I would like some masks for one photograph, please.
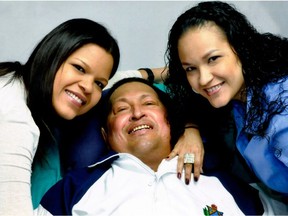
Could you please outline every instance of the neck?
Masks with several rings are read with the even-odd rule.
[[[144,163],[148,166],[154,171],[156,172],[157,171],[159,166],[163,159],[168,158],[166,157],[170,154],[170,150],[168,151],[167,152],[162,150],[161,152],[155,151],[148,153],[143,153],[140,155],[134,155],[137,157]]]
[[[245,86],[243,85],[239,92],[235,96],[233,99],[243,101],[241,102],[246,102],[247,98],[247,95]]]
[[[157,172],[158,168],[160,164],[164,158],[160,158],[162,159],[156,160],[151,161],[151,160],[146,162],[142,160],[142,162],[146,164],[148,166],[155,172]]]

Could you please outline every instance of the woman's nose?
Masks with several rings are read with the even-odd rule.
[[[203,86],[206,85],[213,79],[213,75],[209,69],[203,68],[200,70],[199,77],[199,84]]]
[[[86,93],[91,93],[93,89],[94,83],[94,79],[89,77],[86,77],[82,79],[79,83],[80,88]]]

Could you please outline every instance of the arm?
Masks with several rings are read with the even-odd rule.
[[[15,80],[14,85],[10,84],[4,87],[3,86],[4,78],[1,76],[0,89],[0,98],[1,102],[0,111],[0,189],[0,215],[32,215],[33,212],[30,187],[31,167],[34,155],[37,147],[39,135],[39,131],[34,122],[25,101],[24,92],[23,88],[20,87],[20,83]]]
[[[122,79],[132,77],[137,77],[142,78],[142,73],[141,75],[140,71],[136,70],[128,70],[124,71],[117,71],[113,77],[109,80],[108,85],[103,89],[105,90],[110,88],[114,85],[113,84]]]
[[[203,144],[198,128],[190,127],[186,127],[184,133],[179,139],[177,143],[171,153],[169,154],[168,159],[172,159],[173,158],[177,155],[179,155],[177,168],[178,178],[181,178],[181,174],[183,169],[183,166],[185,169],[185,182],[188,183],[190,182],[192,169],[192,164],[186,164],[185,167],[184,167],[184,154],[187,153],[194,153],[195,157],[194,168],[194,180],[197,181],[200,176],[200,174],[202,170],[204,154],[204,149]]]
[[[111,88],[113,84],[122,79],[132,77],[137,77],[141,78],[148,79],[148,75],[147,71],[143,70],[128,70],[124,71],[117,71],[114,76],[110,79],[108,84],[105,88],[104,90],[107,89]],[[157,83],[162,83],[164,78],[166,77],[167,71],[164,67],[162,68],[155,68],[151,69],[153,73],[154,77],[154,82]]]
[[[160,68],[154,68],[150,70],[153,72],[154,78],[154,82],[157,83],[163,83],[163,81],[166,77],[167,73],[167,68],[164,67]],[[144,79],[148,79],[148,75],[147,71],[146,71],[142,69],[138,69]]]
[[[248,135],[241,130],[241,134],[237,137],[236,144],[237,148],[245,159],[248,165],[254,172],[261,182],[271,189],[280,193],[284,194],[284,196],[288,197],[288,147],[287,143],[288,139],[288,111],[287,107],[288,103],[288,80],[286,79],[282,82],[269,84],[265,89],[265,94],[266,94],[270,104],[275,103],[280,96],[283,103],[279,103],[283,109],[280,113],[275,114],[269,118],[269,124],[264,136],[253,135],[248,141],[242,138],[243,135],[247,136]],[[238,123],[237,118],[239,118],[241,123],[241,112],[238,112],[237,107],[234,107],[234,117]],[[251,104],[247,103],[247,109],[250,109]],[[263,113],[268,116],[273,113]],[[255,122],[255,127],[260,123]]]
[[[177,155],[179,155],[177,168],[178,178],[181,178],[181,174],[184,167],[185,173],[185,183],[189,183],[191,179],[192,168],[194,168],[193,172],[194,174],[194,180],[197,181],[200,176],[202,170],[204,155],[204,148],[203,144],[202,139],[199,132],[198,127],[192,124],[187,124],[183,135],[179,139],[172,152],[169,154],[168,159],[172,159]],[[161,68],[155,68],[151,69],[155,77],[154,82],[157,83],[163,83],[167,75],[168,68],[163,67]],[[195,159],[194,165],[190,164],[184,165],[184,153],[194,153]],[[144,70],[139,70],[143,78],[148,79],[148,73]],[[188,127],[192,125],[194,127]]]
[[[288,123],[287,119],[288,115],[286,111],[284,115],[284,113],[274,116],[270,123],[267,137],[260,138],[258,137],[253,137],[250,141],[245,149],[241,152],[248,163],[258,178],[267,186],[271,189],[279,192],[288,198],[288,184],[285,182],[288,182],[288,147],[287,143],[288,137]],[[238,145],[238,149],[242,147],[241,142],[236,144]],[[257,152],[257,157],[255,157],[255,152]],[[263,171],[263,166],[265,168]]]

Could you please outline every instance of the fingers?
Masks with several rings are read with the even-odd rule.
[[[180,180],[183,171],[184,169],[184,175],[185,183],[188,184],[190,183],[192,177],[196,182],[198,180],[202,171],[203,162],[204,154],[204,148],[202,140],[199,132],[200,131],[193,128],[190,128],[185,130],[184,134],[179,139],[172,152],[168,155],[167,159],[169,160],[173,158],[178,155],[177,172],[177,176]],[[184,155],[188,153],[189,155],[194,154],[194,163],[185,163],[184,165]],[[193,177],[191,174],[194,173]]]
[[[177,156],[180,148],[180,145],[177,143],[174,148],[171,152],[167,157],[167,158],[165,159],[170,160]],[[182,156],[182,163],[183,161],[183,154]],[[182,167],[183,169],[183,166]]]
[[[185,164],[184,163],[185,177],[185,184],[188,185],[190,183],[193,170],[193,164],[189,163]]]
[[[178,159],[177,168],[177,176],[180,180],[182,173],[183,169],[184,171],[185,178],[185,183],[188,184],[192,181],[191,180],[192,176],[194,181],[198,181],[199,178],[201,173],[202,173],[202,169],[204,153],[200,153],[202,154],[196,154],[194,159],[194,163],[184,163],[184,155],[179,155]],[[193,172],[193,176],[192,174]]]
[[[178,159],[177,168],[177,176],[180,180],[181,178],[181,177],[183,169],[184,169],[184,174],[185,174],[184,178],[185,180],[185,184],[189,184],[191,180],[191,176],[193,171],[193,164],[191,163],[185,163],[184,165],[184,155],[182,154],[183,155],[179,155]]]
[[[167,158],[165,159],[170,160],[177,156],[178,155],[177,151],[173,151],[175,150],[171,151],[171,152],[167,157]]]
[[[194,181],[198,181],[199,178],[202,170],[202,158],[201,161],[199,156],[197,157],[195,157],[194,168],[194,176],[193,174]]]
[[[182,172],[184,164],[184,155],[182,154],[183,155],[179,155],[177,165],[177,176],[180,180],[181,178]],[[191,176],[191,171],[190,174]]]

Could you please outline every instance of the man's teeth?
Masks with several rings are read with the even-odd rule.
[[[78,102],[78,103],[82,104],[83,102],[81,99],[74,94],[68,91],[66,91],[68,95]]]
[[[218,86],[215,86],[211,88],[207,89],[207,92],[210,93],[217,90],[222,86],[220,85],[216,85]]]
[[[146,125],[141,125],[136,127],[130,132],[132,133],[142,129],[150,129],[150,126]]]

